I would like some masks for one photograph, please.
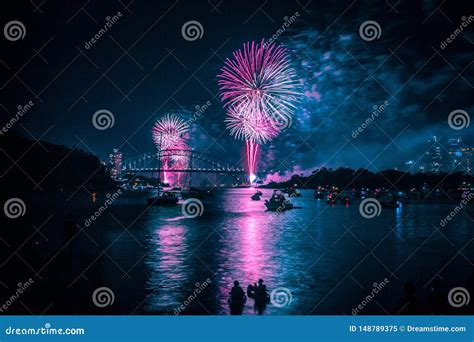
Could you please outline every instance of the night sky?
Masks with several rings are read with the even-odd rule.
[[[18,106],[32,101],[34,105],[10,130],[31,139],[40,139],[72,147],[77,145],[105,160],[112,148],[120,148],[126,158],[153,151],[151,129],[155,120],[167,112],[175,112],[187,119],[199,107],[210,101],[211,105],[194,123],[190,135],[190,144],[197,149],[236,163],[242,154],[243,142],[235,141],[225,130],[225,112],[218,96],[217,75],[226,58],[248,41],[267,39],[281,29],[286,19],[298,13],[297,19],[275,40],[288,48],[295,67],[304,85],[304,93],[291,127],[263,148],[259,166],[287,170],[292,161],[304,171],[323,166],[365,167],[374,170],[399,166],[408,159],[416,159],[425,151],[427,139],[433,134],[447,139],[461,136],[468,145],[473,146],[473,125],[458,131],[448,126],[448,114],[458,108],[473,114],[474,60],[474,18],[453,41],[442,48],[441,44],[473,14],[472,1],[336,1],[280,1],[164,0],[83,1],[36,0],[31,1],[2,1],[1,27],[14,19],[22,22],[26,30],[25,38],[10,42],[1,35],[1,75],[0,110],[2,127],[14,115]],[[97,130],[91,122],[94,113],[101,109],[112,111],[115,121],[113,128]],[[203,27],[203,38],[191,41],[182,38],[181,27],[190,20],[197,20]],[[377,22],[381,29],[380,38],[369,41],[362,39],[358,31],[361,24],[369,20]],[[386,102],[388,106],[355,140],[351,135],[372,113],[374,107]],[[106,24],[106,17],[123,14],[88,50],[85,45]]]

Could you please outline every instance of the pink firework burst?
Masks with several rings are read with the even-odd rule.
[[[249,115],[249,111],[244,109],[237,109],[233,107],[228,109],[227,116],[225,120],[226,123],[231,135],[238,139],[255,142],[255,143],[262,144],[272,140],[273,138],[277,136],[279,132],[269,119],[267,117],[260,115]]]
[[[152,130],[153,140],[158,149],[164,150],[171,149],[175,146],[184,141],[184,136],[188,131],[189,127],[188,123],[183,120],[175,114],[166,114],[156,122]]]
[[[185,139],[189,127],[188,123],[175,114],[166,114],[156,122],[152,130],[152,134],[153,140],[158,149],[162,151],[170,150],[185,150],[189,149]],[[173,170],[181,169],[187,167],[188,159],[185,154],[181,154],[177,151],[176,154],[165,153],[165,155],[160,157],[161,166],[163,170],[164,182],[167,183],[175,183],[179,184],[181,181],[180,172],[175,175],[173,174]]]
[[[300,95],[299,87],[300,83],[290,62],[287,51],[284,47],[273,44],[266,44],[263,40],[260,44],[255,42],[245,43],[242,49],[233,53],[233,59],[227,59],[218,77],[219,81],[221,99],[227,109],[226,123],[231,135],[238,139],[246,140],[248,170],[250,179],[255,178],[255,167],[259,144],[267,142],[276,137],[281,129],[281,123],[291,123],[291,119]]]
[[[296,77],[296,73],[290,62],[287,51],[284,47],[273,44],[265,44],[263,40],[260,44],[253,42],[244,44],[243,49],[233,52],[233,59],[227,59],[219,77],[219,84],[221,92],[221,98],[225,107],[237,110],[246,117],[259,117],[255,121],[272,123],[291,118],[300,94],[299,89],[299,81]]]

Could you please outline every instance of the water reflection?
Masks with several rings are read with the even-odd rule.
[[[146,313],[171,313],[193,293],[196,283],[203,283],[208,277],[213,281],[195,301],[190,302],[183,314],[229,314],[229,307],[227,302],[233,282],[238,280],[243,288],[263,278],[270,290],[281,287],[290,289],[293,299],[292,304],[282,308],[269,305],[266,314],[307,314],[348,313],[357,303],[362,288],[352,281],[343,281],[349,273],[364,286],[391,276],[390,271],[396,270],[400,279],[416,279],[423,284],[433,276],[450,256],[451,249],[446,249],[446,239],[440,234],[432,234],[434,227],[452,210],[451,205],[438,204],[402,204],[398,209],[383,209],[379,217],[369,220],[360,215],[357,203],[349,206],[327,206],[324,201],[315,200],[310,191],[302,191],[304,197],[293,199],[300,208],[277,215],[265,211],[263,201],[271,195],[272,190],[263,190],[262,201],[250,201],[254,189],[234,189],[221,192],[204,204],[204,215],[195,219],[183,218],[179,206],[167,208],[153,208],[148,211],[143,223],[149,233],[146,246],[146,265],[151,274],[146,285],[150,292],[142,311]],[[457,246],[463,246],[473,237],[468,222],[444,229],[446,236]],[[396,279],[390,277],[393,288],[383,293],[378,300],[390,306],[399,294]],[[456,259],[449,265],[458,269],[471,267]],[[253,314],[253,300],[248,300],[243,314]],[[417,260],[412,254],[423,244],[423,257]],[[465,248],[466,258],[474,258],[473,250]],[[364,312],[380,313],[376,307]],[[456,281],[465,281],[459,275]],[[375,256],[367,255],[372,249]]]
[[[185,240],[185,227],[175,223],[172,225],[166,224],[156,228],[153,232],[150,243],[150,263],[153,270],[151,277],[148,283],[149,287],[152,292],[149,299],[149,305],[151,310],[155,310],[160,307],[169,310],[171,306],[176,306],[180,304],[181,296],[180,285],[185,282],[187,274],[185,264],[188,247]]]

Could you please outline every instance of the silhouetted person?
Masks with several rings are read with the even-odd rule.
[[[234,281],[234,285],[230,292],[230,298],[228,302],[229,302],[230,310],[232,315],[241,315],[245,304],[247,299],[247,297],[245,294],[238,281]]]
[[[428,304],[430,313],[435,314],[444,314],[446,307],[446,298],[442,290],[442,283],[440,279],[435,279],[432,283],[430,288],[430,292],[428,296]]]
[[[266,287],[263,280],[259,278],[258,285],[255,289],[255,311],[260,315],[262,315],[265,309],[268,302],[269,298]]]
[[[415,284],[412,282],[407,282],[404,286],[404,296],[403,296],[401,301],[399,310],[399,314],[404,315],[413,315],[418,313],[418,303],[415,295],[416,289]]]

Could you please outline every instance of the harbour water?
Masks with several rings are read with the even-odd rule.
[[[456,207],[457,203],[418,203],[402,204],[398,209],[382,209],[380,215],[370,219],[361,216],[358,204],[328,206],[324,200],[315,199],[311,190],[301,190],[302,196],[292,200],[298,208],[278,214],[266,211],[263,202],[271,196],[272,190],[264,189],[261,202],[249,200],[255,190],[243,188],[216,191],[214,197],[203,200],[203,214],[195,218],[184,217],[180,205],[165,207],[146,207],[147,193],[124,193],[74,240],[72,265],[64,270],[63,256],[52,251],[38,267],[43,278],[51,293],[39,282],[35,292],[41,291],[46,303],[53,301],[49,313],[174,314],[220,315],[229,313],[228,299],[233,280],[239,280],[243,289],[262,278],[270,291],[283,291],[286,298],[283,306],[268,304],[264,314],[348,314],[365,300],[359,314],[395,314],[399,311],[404,285],[408,280],[414,282],[419,306],[426,306],[432,280],[441,278],[444,293],[457,286],[463,286],[473,271],[474,251],[473,206],[461,210],[444,228],[439,223]],[[90,298],[94,289],[103,286],[113,289],[115,297],[114,304],[102,310],[94,306]],[[75,207],[74,218],[79,225],[97,209]],[[368,303],[366,298],[379,283],[385,286]],[[249,298],[243,314],[254,314],[253,300]],[[46,252],[53,242],[52,238],[42,246]],[[62,272],[60,283],[53,277]],[[54,218],[47,223],[54,226]],[[55,283],[58,290],[50,290]]]

